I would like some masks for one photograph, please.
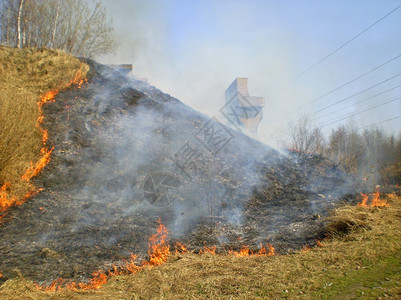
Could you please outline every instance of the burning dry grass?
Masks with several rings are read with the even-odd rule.
[[[8,206],[22,202],[34,192],[29,179],[39,173],[49,160],[52,148],[45,147],[48,136],[47,131],[41,128],[43,117],[41,107],[48,99],[42,96],[50,91],[55,95],[58,89],[68,86],[79,71],[83,77],[88,70],[88,66],[83,64],[77,59],[59,51],[24,49],[16,49],[0,46],[0,189],[0,212],[4,211]]]
[[[246,248],[228,255],[215,255],[216,247],[205,248],[202,254],[186,253],[185,245],[181,245],[175,255],[171,254],[163,234],[164,227],[160,226],[150,243],[149,263],[140,269],[135,267],[135,257],[127,265],[125,269],[134,274],[124,275],[124,270],[115,270],[107,283],[107,274],[96,272],[94,278],[101,282],[72,285],[73,290],[64,289],[56,292],[46,292],[39,290],[37,285],[23,278],[8,280],[0,287],[0,299],[143,299],[231,298],[315,298],[364,296],[371,298],[386,295],[401,296],[400,284],[401,254],[401,199],[394,196],[388,198],[389,206],[375,207],[366,200],[365,205],[341,207],[332,212],[326,230],[332,236],[321,242],[314,248],[305,248],[297,253],[275,256],[272,246],[267,244],[263,253],[255,253]],[[0,197],[11,194],[19,200],[27,191],[27,179],[34,176],[39,167],[36,162],[47,161],[51,148],[42,148],[46,142],[46,132],[36,125],[42,122],[41,114],[36,103],[44,93],[50,91],[41,103],[51,100],[56,92],[54,88],[62,86],[70,82],[80,65],[78,61],[59,52],[9,49],[0,46],[0,189]],[[103,286],[97,290],[85,289]],[[155,243],[163,247],[154,248]],[[62,283],[61,279],[54,284]]]
[[[114,276],[100,290],[87,290],[48,292],[38,291],[33,283],[22,278],[8,281],[0,288],[0,296],[4,299],[158,299],[163,298],[172,299],[205,298],[236,299],[275,298],[327,298],[350,299],[355,297],[369,299],[390,296],[394,299],[401,297],[401,276],[400,271],[401,265],[401,197],[393,197],[387,201],[391,205],[387,207],[373,207],[344,206],[335,210],[330,218],[328,229],[334,235],[320,242],[318,247],[286,255],[272,256],[213,255],[213,251],[206,251],[201,255],[192,253],[171,255],[166,263],[156,267],[146,267],[134,274],[128,275]],[[345,222],[347,230],[343,231],[343,225],[336,226]]]

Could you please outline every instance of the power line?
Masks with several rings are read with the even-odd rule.
[[[289,82],[290,83],[294,81],[303,75],[322,62],[340,50],[367,31],[376,25],[390,15],[400,8],[401,8],[401,5],[399,5],[378,20],[372,24],[355,36],[331,52],[320,60],[309,67],[300,73]],[[336,88],[321,96],[317,99],[312,100],[312,102],[318,100],[339,89],[349,84],[374,71],[388,63],[400,57],[398,54],[397,56],[390,60],[361,75],[342,85]],[[375,87],[376,86],[392,79],[396,77],[401,75],[399,74],[395,76],[378,84],[351,96],[336,103],[314,113],[317,113],[344,101],[363,92]],[[288,113],[291,113],[295,111],[300,109],[302,106],[294,110],[289,111]],[[278,118],[274,118],[275,120]],[[307,105],[310,103],[306,104]]]
[[[400,57],[401,57],[401,54],[400,54],[381,64],[351,80],[331,90],[323,95],[320,96],[296,108],[289,111],[287,113],[291,113],[301,109],[301,108],[306,106],[323,98],[342,88],[348,85],[365,76],[373,72]]]
[[[382,67],[391,62],[395,60],[400,57],[401,57],[401,53],[393,58],[370,70],[359,76],[337,87],[331,90],[323,95],[316,98],[301,106],[296,109],[297,110],[302,107],[308,105],[321,99],[344,87],[367,75]]]
[[[401,76],[401,73],[398,74],[393,76],[374,85],[361,91],[354,94],[327,106],[315,112],[308,115],[309,116],[318,113],[336,105],[345,101],[349,99],[362,93],[380,85],[393,79],[397,77]]]
[[[398,97],[393,98],[388,101],[383,102],[379,104],[372,106],[360,111],[348,115],[343,117],[341,117],[338,119],[332,120],[328,122],[330,123],[325,124],[322,126],[320,127],[325,127],[327,126],[338,122],[354,116],[365,112],[373,109],[384,105],[395,101],[401,99],[401,96],[396,96]]]
[[[326,109],[342,102],[371,89],[381,84],[391,80],[399,76],[401,76],[401,73],[400,73],[396,75],[380,82],[372,86],[352,95],[334,103],[306,116],[308,117],[312,115],[320,112]],[[363,99],[343,108],[341,108],[333,112],[331,112],[320,117],[316,118],[317,119],[324,118],[322,117],[328,116],[337,112],[343,110],[352,106],[368,100],[393,90],[401,86],[401,84],[394,87],[381,92],[367,98]],[[279,128],[283,128],[282,126]]]
[[[293,80],[293,81],[297,79],[306,73],[319,64],[350,43],[354,40],[373,27],[387,17],[393,13],[400,8],[401,8],[401,4],[378,20],[368,27],[352,38],[331,52],[323,58],[318,61],[296,76]]]
[[[362,129],[367,127],[376,125],[390,121],[401,118],[401,115],[399,116],[385,120],[380,122],[374,123],[361,127],[357,128],[356,130]]]
[[[364,109],[354,113],[349,114],[345,116],[337,118],[333,120],[328,121],[329,123],[323,125],[322,127],[324,127],[334,123],[336,123],[343,120],[365,112],[373,109],[384,105],[398,100],[401,99],[401,96],[397,96],[388,100],[372,106],[370,106]]]
[[[367,31],[373,27],[400,8],[401,8],[401,4],[375,22],[355,36],[337,48],[320,60],[312,65],[302,72],[300,73],[289,82],[288,83],[290,83],[294,81],[316,66],[335,53],[347,45]],[[399,57],[400,56],[396,56],[396,57],[389,61],[383,64],[356,78],[352,80],[348,83],[344,84],[344,86],[339,87],[331,91],[326,95],[321,96],[322,98],[330,93],[331,93],[360,78],[375,70]],[[291,113],[302,108],[302,106],[288,112],[289,113]],[[274,121],[280,117],[277,117],[270,121]],[[315,98],[312,102],[316,100],[319,100]],[[281,116],[284,115],[283,113]]]
[[[320,119],[338,112],[344,110],[357,104],[359,104],[363,102],[371,99],[378,96],[393,90],[399,87],[401,87],[401,84],[392,88],[379,93],[369,97],[356,102],[352,104],[341,108],[337,110],[326,114],[322,116],[317,117],[316,119]]]

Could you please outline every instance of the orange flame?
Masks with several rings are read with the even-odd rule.
[[[317,246],[321,248],[323,248],[324,247],[322,243],[320,242],[322,241],[316,240],[315,241]]]
[[[98,289],[103,285],[107,283],[108,276],[103,272],[103,271],[99,270],[95,272],[91,275],[93,276],[88,283],[79,283],[78,286],[81,289],[86,289],[84,290],[91,289]],[[71,284],[69,287],[70,289],[75,287],[77,286],[72,283]]]
[[[58,278],[52,282],[49,286],[35,284],[35,287],[40,290],[51,292],[60,291],[64,289],[74,290],[81,289],[85,290],[94,289],[98,289],[102,286],[107,283],[108,276],[103,271],[99,270],[92,273],[92,277],[88,283],[76,283],[72,281],[68,281],[62,278]]]
[[[159,218],[157,232],[149,237],[149,242],[148,253],[150,258],[149,259],[149,264],[155,266],[162,264],[167,261],[167,259],[170,254],[170,247],[168,243],[168,231],[165,225],[162,224]]]
[[[131,254],[129,261],[125,261],[125,264],[121,267],[113,266],[113,270],[107,272],[100,270],[93,273],[91,278],[88,283],[76,283],[59,277],[48,286],[35,284],[36,288],[43,291],[57,291],[65,289],[71,290],[84,289],[98,289],[107,283],[108,279],[113,276],[119,275],[136,273],[146,267],[151,266],[157,266],[166,262],[170,252],[168,241],[168,231],[165,225],[162,224],[159,218],[157,232],[149,237],[149,247],[148,251],[149,257],[149,261],[144,263],[140,266],[135,263],[138,256]],[[239,252],[232,252],[230,253],[239,256],[248,256],[252,255],[261,256],[271,256],[275,255],[275,248],[270,244],[266,244],[269,249],[269,251],[261,244],[261,249],[257,252],[250,251],[247,246],[243,246]],[[177,242],[175,245],[176,253],[188,253],[187,247],[184,244]],[[199,254],[208,253],[215,255],[216,251],[216,246],[208,247],[204,245],[204,249],[199,252]]]
[[[199,251],[199,254],[203,254],[208,253],[214,255],[216,254],[216,248],[217,248],[216,246],[212,246],[210,247],[204,246],[204,248]]]
[[[249,249],[250,248],[246,246],[242,246],[239,252],[230,250],[228,253],[235,256],[239,257],[250,256],[274,256],[275,254],[275,248],[270,244],[266,244],[267,247],[266,249],[265,245],[264,247],[262,243],[260,243],[260,250],[256,252]],[[267,248],[270,250],[267,251]]]
[[[51,292],[57,291],[62,289],[62,285],[66,282],[63,278],[59,278],[55,280],[48,286],[40,285],[35,283],[35,287],[40,290],[47,291],[53,291]]]
[[[367,206],[367,202],[369,197],[367,194],[361,193],[362,199],[362,201],[356,205],[360,207],[365,207]]]
[[[49,286],[43,285],[35,284],[35,286],[38,290],[54,292],[66,289],[71,290],[76,290],[80,289],[83,290],[98,289],[108,282],[109,277],[125,274],[135,273],[144,268],[135,264],[136,256],[131,254],[129,261],[126,261],[124,266],[120,268],[113,266],[113,270],[106,273],[106,272],[100,270],[93,272],[91,277],[88,283],[78,283],[68,280],[62,278],[58,278],[51,282]]]
[[[48,139],[48,132],[45,128],[45,130],[43,130],[42,141],[43,145],[46,145],[46,143]]]
[[[228,253],[235,256],[239,257],[239,256],[243,257],[246,256],[250,256],[251,253],[249,248],[248,247],[243,245],[243,247],[242,245],[240,251],[236,251],[230,250]]]
[[[5,182],[0,189],[0,212],[5,210],[9,207],[15,202],[17,201],[17,199],[13,197],[14,198],[9,198],[7,191],[11,186],[12,185],[8,182]]]
[[[40,124],[42,124],[44,119],[44,115],[40,115],[37,120],[36,127],[39,128],[40,126]]]
[[[396,194],[394,191],[393,193],[389,194],[391,193],[387,194],[386,193],[386,197],[389,199],[395,199],[396,198]]]
[[[75,85],[75,87],[79,89],[80,88],[86,83],[88,82],[87,78],[85,78],[82,70],[80,68],[76,73],[72,81],[71,81],[69,85]]]
[[[49,102],[54,102],[56,96],[60,90],[67,88],[73,85],[77,88],[81,88],[83,84],[87,82],[87,79],[83,77],[83,72],[80,67],[76,73],[73,78],[66,86],[51,90],[42,96],[40,98],[38,102],[39,115],[36,126],[40,128],[40,124],[43,124],[44,116],[42,108],[43,105]],[[40,173],[50,160],[50,155],[54,148],[48,149],[50,148],[43,147],[41,150],[42,158],[34,165],[31,161],[31,166],[27,169],[25,173],[22,177],[23,180],[28,181],[33,177]],[[48,131],[45,129],[41,129],[42,137],[42,142],[45,147],[48,139]]]
[[[41,150],[41,154],[43,155],[36,164],[35,167],[31,161],[31,166],[27,169],[25,173],[22,177],[23,180],[28,181],[33,177],[40,173],[50,160],[50,156],[54,148],[53,146],[51,149],[42,148]]]
[[[159,223],[156,234],[151,235],[149,239],[149,246],[148,253],[150,257],[148,262],[144,262],[142,266],[139,266],[135,263],[137,256],[131,254],[129,261],[125,261],[125,264],[121,267],[113,266],[113,270],[106,272],[99,270],[93,273],[91,278],[88,283],[76,283],[72,281],[68,281],[62,278],[57,278],[48,286],[36,284],[35,285],[37,289],[45,291],[57,291],[65,289],[73,290],[82,289],[86,290],[89,289],[98,289],[102,286],[107,283],[108,278],[114,276],[118,275],[135,273],[147,266],[157,266],[163,264],[167,259],[170,253],[168,242],[168,231],[165,225],[162,224],[160,218],[157,223]],[[185,246],[181,244],[182,246],[186,248]]]
[[[375,192],[374,191],[370,206],[367,203],[370,195],[361,193],[362,197],[362,201],[361,202],[357,204],[357,206],[362,207],[386,207],[390,205],[386,203],[386,202],[380,199],[380,192],[379,191]]]
[[[141,269],[141,267],[135,264],[135,262],[137,258],[137,256],[131,253],[130,259],[126,264],[124,267],[124,269],[128,271],[130,273],[135,273]]]
[[[183,244],[179,242],[176,242],[175,245],[175,255],[182,254],[186,254],[188,251],[187,247]]]
[[[54,148],[45,147],[49,137],[47,130],[41,128],[44,118],[42,107],[46,103],[55,101],[55,97],[60,90],[67,88],[74,84],[76,88],[81,88],[83,84],[87,82],[87,79],[83,77],[84,74],[81,67],[76,73],[73,79],[65,86],[51,90],[41,96],[37,103],[39,112],[39,116],[37,120],[36,126],[40,131],[42,135],[42,142],[43,146],[40,153],[41,157],[34,165],[33,161],[20,179],[24,180],[30,184],[30,190],[22,199],[18,199],[15,197],[10,197],[8,193],[11,187],[10,182],[5,182],[0,189],[0,213],[6,212],[10,207],[22,204],[29,198],[41,191],[43,189],[37,189],[30,183],[30,179],[39,174],[50,161],[50,156]],[[1,220],[4,215],[0,215]],[[58,286],[57,281],[54,286]]]
[[[275,253],[275,248],[272,246],[274,245],[268,244],[267,245],[269,249],[269,251],[267,255],[268,256],[273,256],[277,255]]]
[[[262,256],[274,256],[275,254],[275,248],[270,244],[266,244],[269,249],[269,251],[267,251],[266,247],[261,244],[263,243],[260,243],[261,249],[256,253],[253,255]]]
[[[9,182],[5,182],[1,188],[0,189],[0,213],[5,213],[10,207],[20,205],[26,201],[27,199],[43,190],[41,189],[34,190],[36,189],[34,189],[28,192],[23,198],[19,199],[16,197],[10,197],[8,194],[8,190],[10,189],[11,185]],[[4,214],[0,216],[0,221],[4,216]]]
[[[54,102],[55,100],[55,96],[58,94],[59,90],[60,89],[55,89],[47,92],[43,95],[41,97],[38,103],[38,106],[41,107],[45,104],[49,102]]]
[[[10,207],[15,205],[17,203],[18,199],[15,197],[10,197],[7,192],[11,185],[9,182],[6,182],[1,186],[0,191],[0,221],[4,216],[4,214],[3,213],[7,211]]]
[[[378,191],[376,192],[375,192],[373,197],[372,199],[371,206],[374,207],[380,207],[389,206],[386,202],[380,199],[380,192]]]

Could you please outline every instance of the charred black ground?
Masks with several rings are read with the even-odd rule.
[[[107,270],[114,264],[119,264],[132,253],[139,254],[141,259],[146,258],[149,236],[154,233],[159,217],[171,232],[171,242],[180,241],[196,251],[204,246],[217,245],[220,252],[246,245],[256,250],[260,243],[272,243],[278,252],[298,249],[322,235],[324,216],[348,191],[355,191],[350,179],[331,162],[323,157],[295,152],[280,153],[195,111],[144,82],[127,78],[109,68],[88,60],[90,65],[89,82],[85,87],[57,94],[55,102],[44,106],[46,116],[44,126],[49,130],[50,142],[55,147],[49,165],[35,181],[36,185],[44,187],[44,191],[10,212],[0,229],[0,269],[5,279],[17,276],[19,272],[26,278],[47,282],[62,277],[84,282],[97,269]]]

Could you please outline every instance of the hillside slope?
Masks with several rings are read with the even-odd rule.
[[[17,49],[0,46],[0,200],[0,219],[7,208],[17,203],[21,203],[24,196],[36,190],[28,178],[23,179],[24,174],[43,157],[42,149],[47,150],[44,134],[41,124],[42,113],[39,105],[41,96],[50,91],[63,89],[70,84],[80,69],[84,77],[89,67],[84,65],[79,60],[62,52],[46,50]]]
[[[293,153],[280,153],[193,110],[174,98],[141,81],[130,79],[107,67],[88,60],[83,66],[90,66],[87,76],[89,82],[80,89],[68,89],[55,95],[55,101],[43,105],[44,119],[40,127],[48,132],[47,147],[52,147],[50,161],[40,174],[34,178],[35,184],[43,190],[22,205],[10,211],[0,228],[0,269],[6,279],[21,275],[27,278],[47,283],[59,277],[68,278],[79,282],[86,281],[96,269],[106,271],[128,259],[132,252],[138,254],[138,263],[147,258],[148,238],[154,233],[159,218],[170,230],[170,241],[172,245],[177,241],[184,243],[195,253],[205,246],[216,246],[220,254],[246,246],[256,251],[265,243],[273,244],[278,253],[286,253],[310,244],[323,234],[324,217],[346,193],[352,192],[353,181],[326,159],[318,156]],[[18,67],[30,59],[29,55],[20,59]]]

